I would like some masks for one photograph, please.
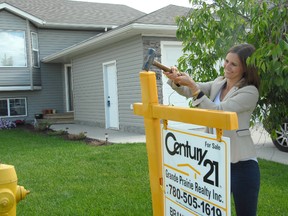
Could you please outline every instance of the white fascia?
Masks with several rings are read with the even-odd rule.
[[[28,86],[8,86],[6,87],[0,87],[0,91],[21,91],[36,90],[40,90],[43,88],[40,86],[32,86],[34,87]]]
[[[21,10],[6,3],[1,3],[0,6],[0,10],[3,9],[5,9],[20,16],[21,17],[26,18],[24,19],[28,19],[35,23],[39,25],[41,25],[45,24],[45,21],[34,16]]]

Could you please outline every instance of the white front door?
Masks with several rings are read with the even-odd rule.
[[[112,61],[112,62],[103,63],[103,67],[104,87],[104,96],[105,112],[105,116],[106,128],[115,129],[119,130],[119,119],[118,100],[117,79],[116,61]]]
[[[162,41],[161,44],[161,62],[165,65],[170,67],[171,66],[178,65],[177,61],[179,57],[183,55],[182,48],[182,44],[181,42],[171,41]],[[170,105],[184,107],[188,108],[189,106],[189,100],[175,92],[167,83],[167,77],[162,74],[162,78],[163,84],[162,88],[163,90],[163,104],[166,105]],[[182,129],[193,129],[199,127],[199,126],[188,124],[183,123],[179,122],[169,121],[168,124],[169,126],[176,127]]]

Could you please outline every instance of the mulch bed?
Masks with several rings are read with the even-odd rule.
[[[112,145],[113,143],[102,140],[90,138],[85,135],[83,137],[83,134],[70,134],[66,131],[57,131],[50,128],[48,128],[44,130],[37,130],[33,125],[29,124],[24,124],[22,125],[17,125],[17,128],[21,128],[25,130],[27,130],[33,133],[39,133],[44,134],[48,136],[61,136],[63,139],[73,141],[83,141],[87,144],[93,146],[97,146]]]

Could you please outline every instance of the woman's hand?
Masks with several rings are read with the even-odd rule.
[[[176,68],[178,67],[171,67],[171,71],[173,72],[163,72],[164,76],[165,75],[170,79],[176,84],[189,87],[192,91],[194,93],[199,91],[199,90],[195,82],[187,73],[179,72],[180,71]]]
[[[193,79],[186,73],[180,73],[180,75],[173,80],[183,86],[185,86],[192,87],[194,83],[196,85]]]
[[[167,76],[166,77],[170,79],[174,82],[175,78],[178,78],[176,77],[181,76],[181,74],[176,67],[172,66],[174,67],[171,67],[171,72],[163,71],[163,74]],[[177,84],[176,82],[175,84]]]

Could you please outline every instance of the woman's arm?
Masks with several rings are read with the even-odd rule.
[[[217,105],[207,97],[205,96],[199,99],[192,102],[192,105],[200,108],[217,110],[221,110],[235,112],[239,113],[244,111],[253,110],[254,110],[255,107],[257,103],[259,97],[259,93],[256,87],[251,85],[247,86],[246,86],[239,89],[236,87],[234,87],[234,93],[231,94],[228,98],[223,101],[221,101],[219,105]]]

